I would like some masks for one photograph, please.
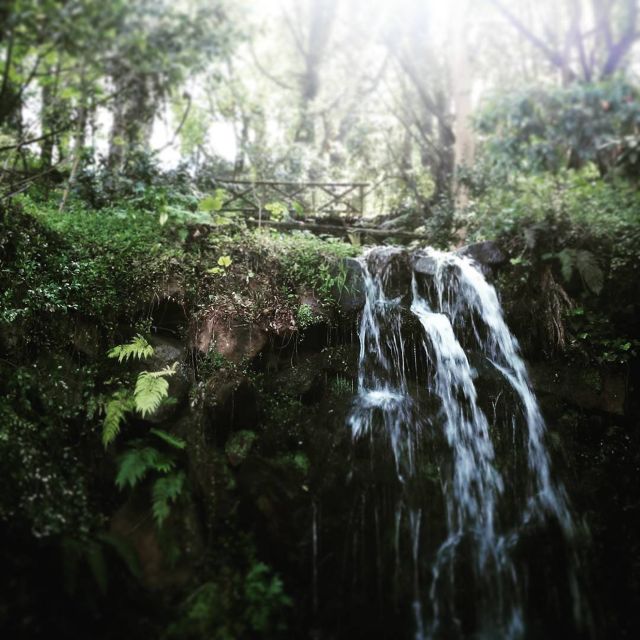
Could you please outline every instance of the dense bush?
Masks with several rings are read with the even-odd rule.
[[[602,176],[615,168],[628,177],[637,177],[640,166],[640,138],[637,133],[640,122],[640,102],[637,88],[622,80],[614,80],[596,84],[574,84],[567,88],[539,88],[504,92],[487,104],[476,120],[478,131],[487,138],[486,147],[493,163],[504,171],[525,170],[557,172],[565,168],[580,168],[591,162],[596,163]]]

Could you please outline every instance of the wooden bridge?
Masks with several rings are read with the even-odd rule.
[[[370,184],[360,182],[350,183],[266,181],[219,180],[217,184],[224,189],[228,196],[223,202],[222,208],[227,211],[234,211],[268,217],[270,205],[281,204],[285,206],[292,217],[328,216],[335,215],[347,217],[361,217],[364,213],[365,189]]]
[[[365,182],[293,182],[289,181],[218,179],[215,184],[224,191],[225,196],[222,202],[221,211],[242,213],[250,226],[267,226],[288,230],[307,230],[312,232],[340,236],[368,235],[380,238],[392,236],[401,239],[426,239],[425,234],[372,227],[373,219],[368,225],[365,216],[365,203],[367,195],[373,191],[370,184]]]

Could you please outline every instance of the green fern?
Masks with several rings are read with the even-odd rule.
[[[585,250],[578,250],[566,248],[559,252],[557,255],[560,261],[561,271],[563,277],[566,282],[570,282],[575,269],[579,274],[586,287],[593,293],[597,295],[601,293],[604,283],[604,274],[598,263],[596,256],[592,252]]]
[[[175,466],[175,462],[165,454],[152,447],[136,447],[134,446],[121,455],[118,460],[118,471],[115,482],[118,488],[122,489],[128,485],[132,488],[141,482],[146,476],[149,471],[156,471],[162,473],[167,473],[173,470]]]
[[[182,493],[186,477],[184,471],[178,471],[162,477],[155,481],[152,492],[152,508],[154,517],[159,528],[170,514],[170,504],[175,502]]]
[[[129,343],[115,346],[107,354],[109,358],[117,358],[119,363],[121,363],[130,359],[145,359],[153,355],[154,349],[142,335],[138,334]]]
[[[134,399],[129,391],[122,389],[113,394],[112,399],[105,405],[105,417],[103,422],[102,437],[102,442],[105,448],[116,438],[120,431],[121,424],[124,420],[127,413],[133,410],[135,406]]]
[[[161,439],[168,444],[175,448],[182,450],[186,447],[186,442],[182,439],[178,437],[168,433],[166,431],[154,428],[150,429],[150,433],[152,433]]]
[[[171,367],[167,367],[163,370],[152,372],[144,371],[139,374],[136,383],[134,394],[135,408],[143,417],[157,410],[164,399],[168,397],[169,384],[166,378],[176,373],[176,363]]]

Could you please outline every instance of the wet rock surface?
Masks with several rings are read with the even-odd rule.
[[[456,252],[459,255],[467,257],[482,265],[490,267],[500,267],[507,263],[508,257],[499,244],[494,241],[483,241],[464,246]]]
[[[598,411],[619,416],[624,416],[627,402],[627,373],[624,367],[615,368],[611,366],[595,367],[582,367],[577,370],[575,366],[559,363],[551,363],[539,362],[530,366],[534,388],[540,393],[556,398],[581,409]]]
[[[197,328],[194,343],[195,347],[201,352],[206,354],[213,349],[227,359],[235,363],[239,363],[243,360],[253,358],[260,352],[267,342],[267,333],[261,328],[254,324],[235,324],[239,322],[233,318],[218,318],[214,316],[210,316],[201,321]]]
[[[363,307],[365,298],[363,269],[359,261],[353,258],[346,258],[343,262],[343,267],[345,271],[345,279],[343,285],[334,287],[332,294],[340,310],[347,315],[357,311]]]

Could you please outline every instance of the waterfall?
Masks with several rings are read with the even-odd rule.
[[[412,636],[417,640],[428,638],[528,638],[527,589],[531,560],[521,551],[529,535],[548,535],[570,549],[575,529],[564,489],[553,480],[549,456],[544,442],[545,424],[515,338],[506,325],[496,292],[470,259],[454,254],[428,250],[410,255],[400,248],[375,248],[362,258],[366,298],[360,325],[358,390],[348,422],[355,442],[368,442],[372,465],[382,466],[389,451],[394,474],[393,503],[388,519],[394,557],[394,586],[404,577],[413,623]],[[576,619],[582,616],[576,575],[578,560],[569,551],[563,572]],[[492,381],[499,392],[481,393],[479,366]]]

